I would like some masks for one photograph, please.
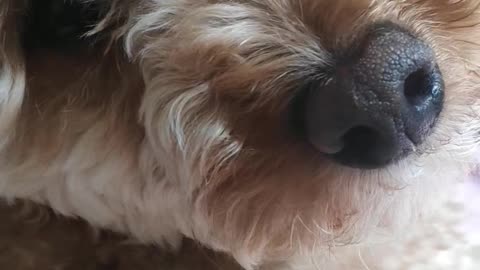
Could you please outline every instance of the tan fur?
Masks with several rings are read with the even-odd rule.
[[[475,1],[420,0],[392,1],[375,0],[349,1],[277,0],[249,1],[164,0],[112,1],[110,11],[90,34],[107,37],[94,51],[87,50],[65,57],[54,51],[22,51],[17,34],[21,29],[19,12],[24,10],[21,1],[7,0],[0,3],[1,66],[0,85],[0,195],[6,198],[23,198],[46,204],[62,214],[82,217],[94,225],[132,234],[140,240],[176,246],[182,236],[191,237],[208,246],[231,254],[247,269],[296,257],[322,256],[336,246],[365,241],[382,230],[397,231],[416,219],[442,189],[468,172],[479,143],[480,111],[479,67],[480,9]],[[290,133],[286,126],[287,106],[306,77],[323,76],[319,70],[332,67],[337,56],[360,40],[369,24],[389,19],[409,29],[433,47],[446,81],[446,105],[434,135],[407,159],[382,170],[364,171],[344,168],[320,157]]]

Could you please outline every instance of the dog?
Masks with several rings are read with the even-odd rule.
[[[130,235],[141,241],[177,249],[183,237],[191,238],[212,249],[229,254],[246,269],[296,269],[315,258],[321,266],[338,247],[366,243],[385,233],[401,232],[430,212],[441,194],[448,194],[450,185],[471,172],[480,139],[480,74],[480,5],[475,0],[261,0],[51,0],[47,1],[7,0],[0,2],[0,196],[6,200],[24,199],[51,207],[58,214],[82,218],[94,226]]]

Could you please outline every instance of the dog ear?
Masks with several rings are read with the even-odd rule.
[[[11,127],[15,120],[23,100],[25,85],[25,64],[22,46],[21,45],[21,32],[23,25],[22,20],[22,16],[26,9],[26,1],[22,0],[4,0],[0,2],[0,147],[2,147],[5,141],[8,136],[7,132],[11,131]]]

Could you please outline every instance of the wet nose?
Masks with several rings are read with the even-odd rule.
[[[444,94],[443,79],[431,47],[405,30],[393,24],[383,24],[372,27],[359,49],[356,57],[338,65],[332,80],[324,85],[312,85],[306,95],[303,114],[306,136],[310,143],[320,152],[347,166],[370,169],[383,167],[407,155],[429,135],[442,109]]]

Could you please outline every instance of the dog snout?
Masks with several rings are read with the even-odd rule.
[[[404,157],[416,149],[431,132],[442,109],[444,93],[444,83],[432,49],[427,44],[404,29],[389,23],[373,26],[357,48],[355,57],[349,57],[349,61],[338,63],[331,80],[323,84],[312,84],[306,95],[303,115],[307,139],[318,151],[331,157],[341,164],[353,167],[367,169],[381,168]]]

